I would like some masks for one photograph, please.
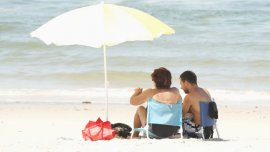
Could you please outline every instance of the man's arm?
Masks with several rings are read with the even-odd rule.
[[[185,116],[186,112],[187,114],[189,110],[191,105],[190,96],[188,95],[186,95],[183,102],[182,109],[182,115]]]

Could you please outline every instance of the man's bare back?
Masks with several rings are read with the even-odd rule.
[[[183,105],[183,112],[184,118],[187,113],[192,113],[194,118],[194,121],[196,125],[200,125],[200,109],[199,102],[209,102],[211,101],[211,97],[208,91],[204,89],[198,87],[191,90],[190,90],[189,94],[187,94],[184,100]]]

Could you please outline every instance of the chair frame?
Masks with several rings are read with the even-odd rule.
[[[146,126],[143,128],[134,128],[134,130],[132,135],[133,137],[134,132],[141,132],[139,133],[143,132],[143,134],[146,134],[146,138],[150,139],[149,133],[150,134],[152,135],[150,136],[154,136],[159,137],[157,136],[151,132],[149,130],[149,120],[150,112],[152,111],[148,110],[151,108],[148,108],[147,113]],[[180,116],[178,117],[180,117],[179,124],[180,122],[179,128],[180,126],[179,132],[181,132],[182,128],[182,102],[180,101],[178,101],[177,105],[178,103],[180,107],[178,112]],[[168,137],[171,138],[180,138],[176,136],[170,136],[172,137]],[[150,107],[150,104],[148,100],[147,105],[147,107]],[[158,102],[156,101],[149,101],[152,102]],[[162,104],[164,103],[159,103]],[[169,104],[172,105],[174,104]],[[165,123],[164,125],[166,125]]]
[[[200,111],[201,125],[202,129],[201,130],[202,136],[203,138],[201,139],[206,140],[204,134],[204,127],[214,126],[213,127],[213,129],[215,129],[217,133],[218,139],[220,139],[220,135],[217,127],[217,119],[210,118],[207,112],[207,115],[206,115],[203,113],[207,111],[208,113],[209,103],[205,102],[200,102]],[[210,122],[207,126],[207,124],[206,120],[207,118]],[[205,110],[204,111],[202,107],[205,106],[206,106],[207,109]],[[206,105],[203,105],[204,104]]]

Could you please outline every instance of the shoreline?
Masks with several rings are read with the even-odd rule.
[[[35,106],[42,105],[61,106],[106,106],[106,102],[93,102],[89,101],[73,102],[36,102],[30,101],[32,102],[16,101],[12,102],[8,101],[0,101],[0,106],[10,105],[8,106],[17,105],[30,105]],[[240,109],[244,108],[251,109],[255,108],[256,109],[260,108],[261,109],[270,109],[270,105],[256,105],[256,101],[254,101],[254,104],[243,104],[239,103],[233,104],[232,102],[228,103],[221,102],[215,101],[217,104],[218,108],[226,109],[227,108],[231,108],[235,109],[240,108]],[[125,103],[121,102],[119,103],[111,102],[109,101],[108,105],[111,106],[126,106],[137,107],[128,103],[130,102],[128,101]],[[145,105],[147,104],[142,104]]]
[[[35,102],[42,103],[75,103],[90,102],[93,104],[102,104],[106,103],[105,98],[104,88],[86,88],[82,89],[68,89],[64,90],[58,89],[0,89],[0,103],[37,103]],[[270,92],[262,91],[251,91],[249,90],[245,91],[237,90],[239,91],[231,90],[216,90],[207,88],[211,94],[212,98],[214,98],[218,105],[225,106],[227,105],[232,106],[249,106],[270,107]],[[133,92],[133,88],[109,88],[109,104],[129,104],[129,99]],[[185,93],[180,89],[180,93],[184,99]]]

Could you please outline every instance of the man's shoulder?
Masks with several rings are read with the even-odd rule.
[[[206,92],[209,92],[207,88],[200,88]]]
[[[201,88],[207,95],[211,97],[210,92],[209,93],[208,89],[204,88]]]

